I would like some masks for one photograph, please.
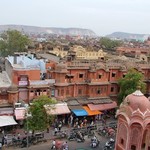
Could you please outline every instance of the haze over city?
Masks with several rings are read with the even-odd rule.
[[[69,28],[73,27],[78,28],[84,28],[93,30],[97,35],[106,35],[118,31],[133,33],[149,34],[150,30],[149,26],[150,22],[148,18],[150,18],[150,8],[149,10],[150,0],[93,0],[95,1],[89,0],[48,0],[23,0],[25,1],[15,0],[11,1],[7,0],[3,1],[1,0],[1,4],[0,6],[1,12],[0,16],[1,20],[0,21],[0,25],[12,24],[19,25],[27,25],[45,27],[58,27]]]

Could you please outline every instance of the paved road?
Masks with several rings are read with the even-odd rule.
[[[85,150],[92,150],[92,147],[91,149],[90,144],[91,138],[85,137],[85,142],[77,143],[79,142],[73,141],[69,141],[67,140],[69,146],[69,150],[78,150],[76,149]],[[29,150],[50,150],[51,145],[52,141],[53,140],[50,140],[47,142],[35,145],[30,146],[28,149]],[[103,148],[105,144],[105,143],[108,139],[105,138],[97,135],[98,139],[99,137],[100,143],[99,147],[93,149],[96,150],[103,150]],[[22,148],[12,147],[8,147],[10,148],[6,148],[6,150],[27,150],[27,148]],[[64,139],[60,140],[63,141],[67,141]]]
[[[45,138],[46,138],[48,142],[36,145],[33,146],[33,145],[28,148],[28,150],[50,150],[50,145],[51,147],[52,140],[49,139],[53,139],[54,136],[53,135],[54,132],[52,128],[50,131],[50,133],[45,133]],[[90,148],[90,144],[91,138],[89,138],[85,136],[85,142],[81,143],[77,143],[76,141],[68,141],[69,149],[70,150],[75,150],[80,148],[80,150],[92,150],[92,148]],[[103,150],[103,148],[107,140],[109,140],[109,139],[99,136],[95,130],[96,137],[97,136],[100,141],[100,144],[98,148],[93,148],[96,150]],[[8,148],[7,146],[6,150],[27,150],[27,148],[20,148],[14,147],[10,147]],[[64,126],[63,130],[67,130],[69,132],[70,129],[65,127]],[[102,125],[100,124],[99,123],[97,127],[99,128]],[[112,122],[112,120],[107,122],[109,124],[111,122]],[[61,140],[65,141],[65,139],[63,139]]]
[[[69,149],[70,150],[84,149],[85,150],[92,150],[89,145],[90,145],[90,141],[86,141],[83,143],[78,143],[75,141],[68,141]],[[50,150],[51,144],[51,142],[46,142],[46,143],[38,145],[30,146],[28,149],[29,150]],[[23,148],[9,147],[11,148],[6,148],[6,150],[28,150],[26,149],[28,148]],[[97,148],[93,148],[96,150],[102,150],[102,145],[101,145]]]

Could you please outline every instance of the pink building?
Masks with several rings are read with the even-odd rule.
[[[133,93],[127,96],[124,100],[120,106],[119,110],[117,111],[118,123],[117,133],[116,140],[116,145],[115,150],[150,150],[150,105],[150,101],[142,94],[140,90],[138,90]]]

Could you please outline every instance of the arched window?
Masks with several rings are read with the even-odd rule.
[[[136,146],[135,145],[131,145],[131,150],[136,150]]]

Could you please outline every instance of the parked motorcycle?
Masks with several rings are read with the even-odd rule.
[[[76,134],[77,143],[78,142],[84,142],[85,140],[83,135],[79,130]]]
[[[75,140],[76,140],[76,133],[75,132],[71,132],[69,136],[68,135],[68,140],[72,141]]]
[[[94,136],[91,140],[91,142],[90,146],[93,148],[95,148],[99,146],[100,141]]]
[[[106,142],[103,150],[114,150],[115,140],[111,138],[110,139],[110,140]]]

